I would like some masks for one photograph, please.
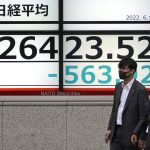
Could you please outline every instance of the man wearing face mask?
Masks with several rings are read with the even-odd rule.
[[[137,150],[140,145],[138,142],[139,136],[141,132],[143,126],[146,120],[146,115],[149,104],[149,99],[148,94],[144,86],[133,77],[133,76],[136,71],[137,67],[137,63],[131,58],[125,58],[120,61],[118,67],[119,69],[118,74],[119,72],[119,76],[123,81],[121,82],[116,84],[115,89],[114,97],[113,106],[107,130],[105,134],[105,141],[107,144],[110,140],[110,150]],[[136,138],[134,138],[134,134]]]

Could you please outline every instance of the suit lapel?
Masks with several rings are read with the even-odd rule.
[[[136,87],[136,79],[133,83],[133,85],[132,85],[128,95],[127,98],[124,108],[123,113],[125,112],[130,102],[132,97],[134,94]]]

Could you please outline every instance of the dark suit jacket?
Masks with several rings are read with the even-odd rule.
[[[138,136],[141,131],[143,125],[145,121],[146,117],[145,118],[147,107],[148,102],[149,104],[149,99],[148,94],[145,88],[141,83],[136,80],[135,80],[132,85],[127,98],[124,108],[122,116],[122,138],[119,140],[123,141],[121,142],[127,146],[130,146],[131,144],[130,140],[132,133],[136,133]],[[112,110],[108,126],[108,129],[111,130],[111,141],[112,139],[114,134],[117,117],[118,108],[120,103],[120,99],[122,90],[122,82],[121,82],[117,84],[116,84],[115,88],[114,101]]]
[[[150,122],[149,124],[149,128],[146,140],[146,148],[147,146],[150,150]]]

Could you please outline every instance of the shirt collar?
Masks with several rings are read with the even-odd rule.
[[[126,87],[130,90],[131,87],[135,79],[133,78],[126,86],[123,81],[122,84],[122,88]]]

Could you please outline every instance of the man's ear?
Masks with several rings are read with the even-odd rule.
[[[134,75],[135,71],[135,69],[133,69],[131,70],[133,75]]]

